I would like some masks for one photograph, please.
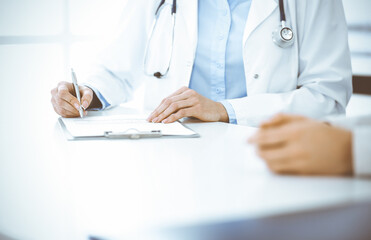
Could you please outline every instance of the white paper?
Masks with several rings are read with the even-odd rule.
[[[114,116],[98,116],[94,117],[74,118],[61,118],[65,126],[67,131],[74,137],[85,137],[104,136],[104,132],[111,131],[114,133],[133,132],[137,131],[140,132],[147,132],[155,130],[160,130],[163,136],[190,136],[196,134],[195,132],[187,128],[180,123],[176,122],[168,124],[158,123],[151,123],[146,121],[143,117],[136,115],[118,115]]]

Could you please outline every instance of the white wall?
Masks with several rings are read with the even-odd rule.
[[[47,56],[63,63],[60,70],[64,72],[72,65],[78,64],[94,56],[93,52],[100,48],[98,42],[112,35],[121,16],[121,12],[126,0],[0,0],[0,50],[6,51],[10,51],[7,56],[1,55],[0,58],[2,66],[9,64],[7,60],[9,57],[14,58],[24,58],[24,54],[19,55],[15,52],[9,50],[10,46],[16,44],[20,48],[30,50],[29,54],[34,54],[35,59],[43,56],[36,53],[31,53],[35,47],[40,48],[44,46],[48,48],[52,47],[55,51],[59,51],[60,55]],[[68,75],[57,75],[54,77],[60,80]],[[37,60],[31,64],[37,64]]]

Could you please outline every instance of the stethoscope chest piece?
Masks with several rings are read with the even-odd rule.
[[[289,27],[287,27],[286,22],[286,17],[284,4],[284,0],[279,0],[280,20],[281,25],[275,30],[273,31],[272,36],[273,42],[278,46],[282,48],[286,48],[291,46],[293,45],[295,36],[293,30]]]
[[[291,46],[294,42],[294,37],[295,37],[292,29],[288,27],[286,27],[283,23],[281,26],[274,31],[273,30],[272,36],[273,42],[278,46],[282,48],[286,48]]]

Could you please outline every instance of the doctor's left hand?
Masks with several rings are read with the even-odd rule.
[[[178,90],[166,98],[162,100],[161,104],[153,111],[147,119],[149,122],[160,123],[160,122],[167,123],[171,123],[185,117],[194,117],[199,119],[203,121],[212,122],[222,121],[223,122],[228,122],[229,120],[227,112],[223,105],[223,104],[211,100],[199,94],[195,91],[186,87],[183,87]]]

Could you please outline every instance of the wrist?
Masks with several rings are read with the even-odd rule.
[[[222,103],[218,102],[217,103],[218,109],[218,113],[219,117],[218,121],[221,122],[229,123],[229,118],[228,113],[226,109]]]

